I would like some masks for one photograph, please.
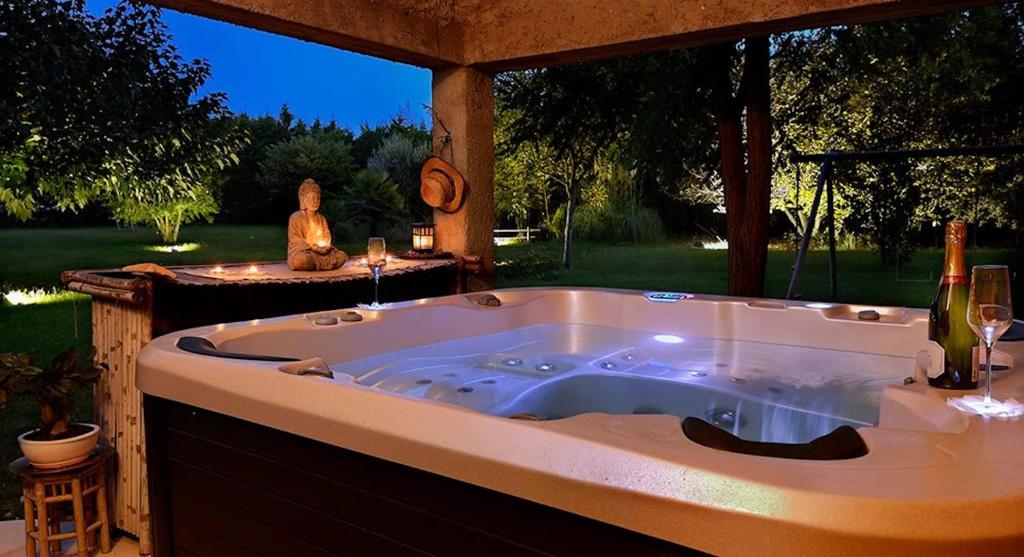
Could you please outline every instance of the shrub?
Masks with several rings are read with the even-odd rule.
[[[405,215],[404,201],[396,185],[387,174],[378,173],[364,168],[353,175],[349,184],[344,187],[336,205],[332,205],[332,210],[342,214],[336,216],[348,223],[363,222],[369,226],[370,236],[377,236],[383,227],[402,222]],[[335,220],[336,224],[343,221]]]
[[[427,142],[416,144],[407,137],[398,133],[394,133],[385,139],[380,146],[367,161],[367,168],[375,172],[389,175],[397,185],[404,198],[406,205],[416,218],[422,219],[430,215],[430,207],[420,200],[420,169],[430,153],[430,147]]]
[[[576,216],[576,232],[580,238],[610,242],[650,242],[664,239],[664,230],[662,221],[656,210],[643,205],[640,196],[629,172],[616,166],[595,183],[584,191],[582,204]]]

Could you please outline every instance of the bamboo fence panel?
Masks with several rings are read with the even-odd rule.
[[[135,386],[136,360],[143,347],[152,340],[154,330],[163,327],[163,333],[189,326],[182,316],[194,317],[191,307],[179,315],[180,307],[169,310],[154,304],[153,279],[115,269],[65,271],[61,277],[71,290],[92,295],[93,342],[99,362],[107,364],[108,372],[101,375],[94,392],[94,419],[101,428],[101,438],[116,450],[117,465],[108,481],[108,495],[111,524],[138,537],[140,556],[151,553],[151,533],[141,392]],[[180,287],[222,289],[248,304],[249,297],[239,295],[247,289],[279,285],[294,287],[296,293],[320,285],[331,287],[352,281],[368,281],[367,270],[360,268],[337,276],[315,275],[256,281],[225,281],[188,273],[202,271],[206,266],[172,267],[177,274],[171,283]],[[402,262],[387,273],[391,278],[422,271],[451,269],[455,271],[453,283],[438,283],[441,287],[409,298],[449,294],[462,289],[465,271],[474,271],[480,267],[470,260],[441,259]],[[222,311],[209,314],[208,324],[226,319]],[[287,306],[275,312],[319,310]],[[309,295],[304,294],[294,298],[308,303]],[[281,267],[281,261],[262,264]],[[253,310],[247,304],[244,311],[248,314]],[[244,266],[237,263],[224,268]]]
[[[143,347],[151,340],[152,320],[152,303],[133,304],[110,298],[94,296],[92,305],[93,339],[99,361],[106,363],[110,371],[102,375],[95,388],[94,405],[95,419],[101,427],[103,439],[117,450],[117,465],[114,479],[113,522],[118,528],[140,537],[140,553],[148,553],[148,514],[145,474],[141,408],[141,396],[135,385],[136,358]]]

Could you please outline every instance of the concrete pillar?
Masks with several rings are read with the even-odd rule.
[[[451,214],[434,209],[435,243],[438,250],[451,252],[457,256],[479,256],[483,263],[479,274],[469,276],[468,286],[471,291],[494,287],[494,253],[493,232],[495,219],[494,212],[494,154],[493,131],[494,109],[493,75],[468,67],[433,70],[432,88],[434,153],[448,161],[463,174],[466,182],[464,200],[459,209]]]

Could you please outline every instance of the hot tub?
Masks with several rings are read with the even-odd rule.
[[[680,554],[692,549],[715,553],[833,554],[926,551],[1013,553],[1024,549],[1024,422],[968,417],[946,406],[945,396],[964,394],[928,388],[924,379],[942,356],[927,340],[927,311],[617,290],[566,288],[505,290],[406,302],[382,311],[342,310],[199,328],[157,338],[140,355],[138,385],[145,392],[151,499],[156,551],[224,554],[258,545],[270,553],[302,543],[327,552],[363,546],[361,553],[528,554]],[[1024,380],[1011,367],[1024,353],[1015,343],[1002,343],[994,389],[997,396],[1024,398]],[[877,320],[862,320],[866,309],[877,311]]]

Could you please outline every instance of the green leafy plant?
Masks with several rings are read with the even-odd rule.
[[[643,204],[640,193],[631,173],[621,166],[611,163],[602,170],[599,178],[595,183],[584,188],[584,201],[580,207],[577,219],[577,226],[580,236],[585,239],[609,242],[646,242],[664,240],[663,224],[656,210]]]
[[[353,175],[350,184],[345,187],[338,198],[340,208],[344,213],[344,218],[352,221],[368,223],[370,235],[377,236],[381,227],[401,221],[405,213],[404,200],[395,182],[386,174],[363,169]]]
[[[300,135],[268,147],[261,162],[256,179],[268,198],[273,199],[280,214],[278,218],[284,218],[298,207],[296,190],[305,178],[313,178],[321,188],[325,197],[338,193],[345,187],[355,167],[351,155],[351,135],[341,129]]]
[[[103,370],[102,366],[94,362],[94,348],[80,355],[74,346],[56,355],[45,368],[37,366],[33,355],[25,353],[0,353],[0,409],[9,401],[21,395],[32,396],[40,406],[42,426],[36,436],[36,440],[53,440],[68,437],[70,417],[74,399],[82,390],[96,382]]]
[[[128,224],[147,224],[152,226],[165,244],[177,244],[181,225],[203,220],[210,223],[218,210],[218,205],[209,189],[200,185],[191,190],[181,190],[176,194],[160,200],[139,200],[133,197],[120,198],[111,207],[111,212],[116,221]]]
[[[80,210],[92,202],[133,198],[140,202],[163,203],[166,196],[189,195],[176,190],[195,177],[196,153],[216,152],[199,135],[228,113],[224,94],[201,92],[212,68],[203,60],[187,61],[180,56],[158,8],[135,0],[124,0],[94,16],[86,7],[86,0],[24,0],[0,3],[0,91],[0,211],[24,222],[41,209]]]
[[[432,210],[420,199],[420,170],[424,162],[430,156],[430,147],[427,141],[418,144],[404,135],[396,133],[384,139],[381,145],[367,161],[367,168],[378,173],[386,173],[397,185],[407,207],[416,219],[428,219]]]

